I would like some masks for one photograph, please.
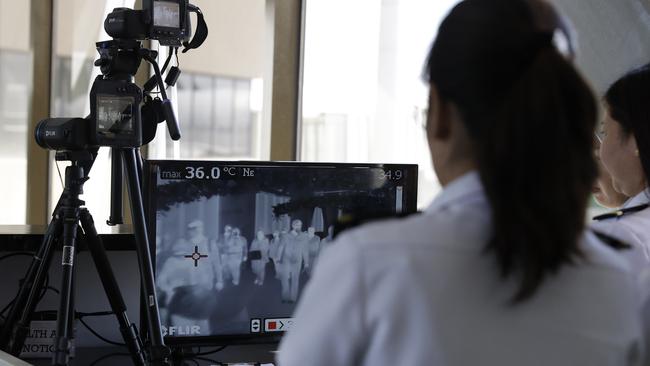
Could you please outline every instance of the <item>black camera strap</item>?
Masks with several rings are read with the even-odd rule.
[[[184,49],[181,51],[184,53],[191,49],[199,48],[208,36],[208,28],[203,15],[201,11],[196,5],[188,4],[188,11],[193,12],[197,14],[197,26],[195,34],[192,39],[188,42],[183,42]]]

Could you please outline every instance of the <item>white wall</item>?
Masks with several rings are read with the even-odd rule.
[[[624,73],[634,67],[650,62],[650,15],[648,11],[650,4],[649,0],[550,0],[571,19],[578,33],[579,52],[577,63],[593,84],[598,93],[602,94],[611,83]]]
[[[4,49],[22,51],[29,51],[30,29],[29,25],[30,19],[30,0],[0,0],[0,49]]]

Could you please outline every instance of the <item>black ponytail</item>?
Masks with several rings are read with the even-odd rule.
[[[650,182],[650,65],[646,65],[628,73],[616,81],[607,91],[604,98],[609,112],[612,118],[621,125],[625,137],[633,135],[636,140],[639,152],[639,156],[647,183]]]
[[[584,228],[584,215],[593,182],[598,174],[593,157],[593,133],[597,116],[597,106],[590,89],[575,69],[551,44],[552,31],[538,29],[528,1],[520,0],[465,0],[456,6],[442,24],[429,56],[428,65],[429,81],[436,86],[442,98],[457,105],[474,144],[479,174],[492,209],[493,235],[487,243],[486,252],[494,254],[501,275],[505,278],[516,276],[520,284],[512,300],[520,302],[532,297],[546,277],[580,256],[578,243]]]

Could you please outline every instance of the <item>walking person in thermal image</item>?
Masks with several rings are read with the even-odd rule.
[[[224,276],[226,271],[223,258],[223,253],[222,249],[220,249],[218,240],[214,239],[210,241],[210,250],[209,254],[210,258],[210,263],[212,264],[214,276],[215,283],[214,284],[214,290],[221,291],[224,287]]]
[[[208,264],[210,258],[208,241],[203,232],[203,223],[199,220],[191,221],[187,226],[187,237],[178,239],[172,248],[173,254],[170,258],[166,260],[158,274],[157,283],[162,290],[167,293],[169,300],[177,287],[186,286],[196,286],[204,288],[208,291],[213,286],[215,277],[212,266]],[[201,255],[208,255],[207,259],[199,256],[199,260],[193,262],[191,255],[196,252]]]
[[[187,225],[188,231],[187,239],[180,239],[187,252],[186,254],[192,255],[192,252],[202,256],[206,255],[204,263],[200,259],[194,263],[195,271],[195,277],[200,278],[193,282],[200,282],[204,281],[211,286],[218,282],[222,282],[221,267],[221,262],[218,257],[218,252],[213,254],[209,239],[205,236],[203,220],[193,220]],[[213,262],[216,258],[216,263]]]
[[[335,226],[331,225],[328,228],[328,233],[326,237],[322,239],[321,244],[321,251],[331,246],[334,239],[334,227]]]
[[[281,255],[281,261],[283,269],[281,274],[282,290],[282,296],[283,302],[296,302],[298,297],[300,273],[304,263],[305,269],[309,267],[309,261],[308,252],[306,249],[306,235],[302,231],[302,223],[299,219],[292,222],[292,230],[283,237],[283,249]]]
[[[209,247],[209,240],[204,234],[203,222],[199,220],[194,220],[187,225],[187,236],[176,241],[172,249],[173,255],[163,262],[162,267],[157,275],[156,284],[162,299],[161,306],[166,309],[165,320],[166,325],[181,326],[191,325],[200,327],[203,332],[209,332],[209,323],[187,309],[183,305],[190,301],[196,293],[207,293],[214,290],[215,283],[219,281],[220,273],[215,273],[211,258],[212,254]],[[193,253],[199,257],[192,257]]]
[[[227,270],[233,285],[238,286],[240,281],[241,268],[241,264],[247,260],[247,246],[246,239],[240,236],[240,232],[238,228],[234,228],[231,235],[226,242],[227,243],[226,256],[226,262]]]
[[[186,241],[189,246],[197,246],[199,251],[205,253],[209,252],[209,242],[208,238],[204,235],[204,223],[200,220],[195,220],[190,222],[187,226],[188,235]],[[184,238],[180,240],[185,240]]]
[[[231,278],[227,266],[228,248],[228,244],[232,235],[232,225],[224,225],[224,231],[221,237],[216,240],[216,247],[218,248],[221,262],[223,265],[223,281],[227,280]]]
[[[261,286],[263,285],[265,279],[266,265],[269,261],[269,250],[270,244],[263,230],[259,230],[257,233],[257,237],[251,243],[249,254],[251,261],[252,272],[256,275],[255,284]]]
[[[280,279],[281,267],[279,261],[280,255],[279,257],[279,252],[281,243],[280,234],[278,231],[275,231],[269,245],[269,255],[272,265],[274,274],[276,279]]]
[[[309,266],[307,268],[307,272],[311,275],[321,249],[321,239],[315,235],[315,227],[309,227],[307,231],[306,240],[306,249],[308,253],[308,258],[309,258],[308,262]]]

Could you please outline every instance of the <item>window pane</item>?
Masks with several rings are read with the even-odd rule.
[[[266,6],[267,0],[195,0],[191,2],[201,8],[209,28],[209,37],[201,47],[178,56],[182,73],[177,83],[175,103],[182,136],[179,142],[172,143],[164,129],[159,129],[156,139],[149,147],[149,158],[175,158],[204,159],[218,158],[231,159],[266,159],[269,155],[270,134],[262,131],[268,127],[266,115],[268,108],[263,108],[266,83],[272,80],[264,71],[272,61],[272,35],[268,31],[272,22],[267,16]]]
[[[301,159],[308,161],[414,163],[419,165],[419,206],[423,207],[440,188],[432,168],[423,127],[423,119],[427,105],[428,89],[421,76],[427,53],[440,20],[457,0],[447,0],[420,2],[405,0],[359,0],[355,1],[335,0],[311,0],[306,2],[305,54],[304,59]]]
[[[51,113],[51,117],[86,117],[90,111],[89,92],[95,77],[99,74],[99,68],[93,66],[94,61],[99,58],[95,46],[96,42],[112,39],[105,33],[103,26],[104,19],[114,8],[121,7],[133,8],[134,0],[54,0],[54,30],[53,47]],[[104,147],[99,149],[99,154],[89,174],[90,178],[85,184],[83,198],[95,219],[95,224],[100,231],[105,231],[107,227],[105,222],[109,215],[110,201],[110,168],[109,149]],[[50,211],[54,208],[63,186],[58,174],[57,164],[63,176],[67,163],[59,162],[50,169]]]
[[[11,175],[11,179],[1,179],[0,184],[0,200],[3,204],[3,208],[0,212],[0,224],[26,224],[27,143],[27,138],[32,138],[32,133],[28,131],[30,102],[32,90],[32,54],[30,42],[30,1],[0,0],[0,133],[3,141],[0,145],[0,170]]]

